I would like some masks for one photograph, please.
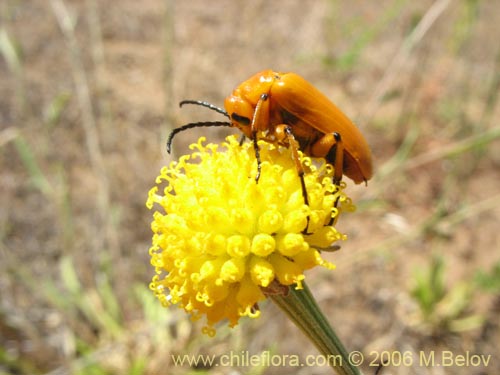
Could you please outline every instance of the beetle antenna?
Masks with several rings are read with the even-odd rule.
[[[175,129],[170,133],[168,137],[166,147],[167,145],[167,152],[170,153],[171,151],[171,146],[174,136],[178,133],[185,130],[194,128],[199,127],[207,127],[224,126],[231,127],[231,123],[227,122],[218,121],[215,121],[211,122],[201,122],[191,123],[187,124]]]
[[[228,118],[230,118],[229,114],[223,109],[216,106],[210,103],[205,101],[195,100],[184,100],[179,103],[180,108],[181,107],[185,104],[192,104],[202,106],[210,109],[222,114]]]

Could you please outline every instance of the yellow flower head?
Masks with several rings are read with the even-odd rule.
[[[216,334],[212,324],[227,318],[231,326],[235,326],[241,316],[258,317],[260,313],[257,302],[266,298],[262,291],[273,283],[300,288],[304,271],[318,265],[334,269],[332,264],[322,259],[318,249],[329,247],[336,241],[346,238],[331,225],[339,212],[353,209],[351,202],[338,187],[332,183],[333,168],[322,159],[313,160],[300,154],[309,203],[305,205],[300,181],[290,149],[259,141],[262,169],[259,182],[254,181],[257,170],[255,154],[251,141],[241,145],[233,135],[220,147],[214,144],[203,145],[204,137],[190,148],[196,151],[163,168],[156,181],[158,185],[166,185],[161,194],[157,185],[150,190],[147,205],[150,210],[155,203],[162,207],[162,212],[154,212],[152,225],[153,239],[150,250],[151,262],[157,272],[149,286],[164,305],[178,304],[195,319],[206,314],[207,325],[203,330],[210,335]]]

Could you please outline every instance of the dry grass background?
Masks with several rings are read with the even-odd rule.
[[[146,288],[152,274],[148,256],[151,213],[145,209],[145,198],[161,166],[170,160],[164,149],[169,129],[188,122],[218,118],[203,108],[177,108],[177,102],[186,98],[207,100],[220,106],[235,85],[264,68],[298,72],[323,91],[360,125],[373,148],[376,175],[367,187],[350,185],[348,190],[360,209],[342,218],[339,227],[351,237],[339,252],[328,257],[339,267],[333,272],[314,270],[307,275],[312,290],[349,350],[361,350],[369,359],[371,350],[409,352],[416,358],[413,366],[387,366],[383,374],[500,374],[499,222],[500,216],[500,103],[500,2],[495,0],[444,0],[412,2],[408,0],[354,1],[341,0],[239,1],[200,1],[4,0],[0,5],[0,374],[327,374],[329,368],[239,367],[174,367],[170,354],[226,354],[230,350],[305,355],[317,352],[274,306],[265,303],[259,321],[243,321],[235,330],[220,327],[215,340],[199,335],[200,323],[192,325],[180,309],[162,309]],[[493,355],[488,366],[425,367],[418,364],[418,353],[442,352]],[[193,131],[180,135],[174,147],[179,156],[200,134]],[[208,139],[216,142],[224,133],[203,130]],[[369,375],[375,370],[365,365],[364,370]]]

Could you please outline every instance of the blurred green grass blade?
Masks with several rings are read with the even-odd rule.
[[[103,300],[96,289],[91,289],[85,292],[85,293],[79,301],[79,304],[82,311],[86,316],[95,326],[100,328],[103,331],[115,338],[119,338],[121,335],[123,330],[119,322],[112,317],[106,309]]]
[[[61,260],[60,265],[60,272],[64,286],[73,296],[78,296],[82,294],[82,287],[80,282],[76,273],[75,267],[74,267],[72,258],[68,256],[64,256]]]
[[[430,272],[430,282],[429,286],[434,294],[434,299],[437,301],[442,299],[445,295],[444,276],[445,262],[443,257],[438,255],[434,255],[432,261]]]
[[[53,279],[48,277],[41,280],[33,274],[33,272],[27,267],[17,267],[11,271],[13,271],[13,275],[17,278],[22,285],[34,294],[41,295],[46,301],[63,311],[68,311],[68,309],[71,305],[71,301],[58,289]]]
[[[486,97],[486,101],[485,106],[483,113],[479,122],[486,124],[494,113],[495,108],[498,100],[500,88],[500,50],[498,50],[495,59],[494,65],[492,69],[493,73],[493,76],[490,83]],[[498,122],[494,122],[495,125],[498,126]]]
[[[54,125],[58,123],[61,117],[62,113],[67,106],[71,98],[71,94],[67,93],[62,93],[56,96],[50,103],[44,114],[44,121],[49,130],[54,126]]]
[[[112,373],[106,370],[100,363],[97,363],[93,362],[95,363],[90,363],[86,364],[79,369],[74,370],[73,374],[78,375],[112,375]]]
[[[439,296],[439,304],[437,307],[437,313],[444,319],[457,319],[465,310],[470,304],[473,290],[469,284],[464,282],[459,282],[454,285],[447,293],[443,293],[443,295]]]
[[[33,364],[29,362],[28,358],[22,357],[16,357],[10,353],[9,353],[7,349],[0,345],[0,375],[25,374],[35,374],[40,372]]]
[[[492,268],[491,272],[487,272],[483,270],[477,272],[474,278],[474,283],[481,289],[489,292],[498,293],[500,292],[500,261],[496,261],[498,262]]]
[[[98,291],[100,296],[103,301],[104,305],[106,311],[109,316],[116,324],[121,326],[122,318],[120,304],[110,282],[110,280],[107,274],[101,274],[98,279]]]
[[[479,15],[479,0],[462,0],[456,6],[459,14],[458,18],[454,24],[454,29],[452,34],[451,47],[453,51],[459,52],[467,43],[473,35],[473,26],[477,20]]]
[[[406,170],[418,167],[427,163],[443,158],[457,156],[474,149],[481,149],[500,137],[500,126],[497,126],[479,134],[454,143],[448,146],[426,152],[416,156],[410,159],[405,163],[404,168]]]
[[[485,322],[485,317],[479,314],[475,314],[464,318],[454,320],[449,323],[449,330],[456,333],[468,331],[480,328]]]
[[[8,33],[5,28],[0,28],[0,59],[3,56],[9,71],[14,79],[15,93],[16,105],[18,108],[19,113],[25,114],[32,109],[26,107],[26,101],[25,86],[23,76],[22,56],[20,46]],[[0,24],[2,21],[0,17]],[[0,10],[0,16],[2,13]]]
[[[0,31],[0,52],[6,61],[8,66],[10,70],[16,74],[20,74],[21,70],[21,56],[19,50],[14,42],[7,32],[3,27]]]
[[[18,135],[13,141],[16,149],[23,163],[29,174],[31,181],[36,188],[46,195],[51,195],[53,191],[52,187],[43,173],[38,163],[34,154],[27,143],[22,135]]]
[[[136,283],[133,288],[134,294],[142,307],[145,322],[149,325],[152,330],[152,336],[151,340],[155,343],[160,344],[163,342],[169,342],[174,339],[170,336],[170,331],[166,326],[175,319],[172,309],[167,309],[161,305],[161,304],[154,295],[153,292],[142,284]],[[185,320],[178,320],[175,324],[177,335],[183,336],[183,333],[186,331]]]
[[[385,11],[377,21],[372,26],[368,25],[359,25],[361,30],[359,36],[353,41],[350,49],[340,56],[334,61],[335,66],[342,70],[348,70],[353,68],[353,67],[358,61],[364,49],[387,28],[389,23],[401,13],[401,9],[405,6],[408,0],[395,0],[391,5],[387,6]]]
[[[381,181],[385,181],[387,176],[399,170],[409,159],[409,157],[414,146],[417,141],[420,134],[420,128],[417,126],[410,126],[402,143],[392,158],[390,159],[381,166],[377,172],[376,177],[378,179]]]
[[[127,374],[130,375],[140,375],[144,374],[147,366],[148,362],[147,358],[143,357],[138,357],[140,358],[135,358],[132,362],[129,369],[128,370]]]
[[[481,133],[462,142],[456,144],[455,147],[449,149],[447,153],[446,152],[446,157],[453,157],[469,151],[475,149],[481,149],[500,137],[500,126],[489,129],[488,131]]]
[[[427,286],[425,274],[421,269],[415,273],[414,278],[415,285],[411,291],[411,294],[418,304],[423,313],[424,317],[428,316],[431,310],[432,304],[432,295],[430,290]]]
[[[435,310],[437,305],[442,299],[445,296],[444,275],[445,262],[443,257],[435,254],[428,269],[421,269],[416,271],[414,276],[415,280],[415,286],[411,289],[411,294],[419,305],[423,313],[424,317],[428,317],[432,315]]]
[[[51,304],[60,309],[63,313],[69,314],[69,311],[73,309],[74,305],[72,304],[70,299],[59,290],[52,279],[45,279],[43,285],[43,293],[45,297]]]
[[[164,308],[155,297],[152,291],[147,288],[142,284],[136,284],[133,289],[136,297],[139,301],[143,309],[145,320],[149,322],[154,324],[161,323],[166,323],[170,318],[170,310]]]
[[[114,337],[119,337],[122,332],[121,322],[113,316],[113,312],[110,313],[107,309],[106,301],[102,297],[99,291],[92,288],[84,290],[79,279],[71,257],[63,257],[60,264],[61,277],[66,288],[70,293],[72,297],[72,301],[92,323],[96,327],[101,329]],[[111,304],[116,303],[114,295]]]

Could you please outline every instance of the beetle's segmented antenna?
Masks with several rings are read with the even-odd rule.
[[[213,127],[220,126],[231,127],[231,123],[227,122],[218,121],[214,121],[212,122],[202,122],[190,123],[182,126],[173,130],[169,135],[167,141],[167,152],[170,153],[171,151],[171,146],[174,136],[178,133],[182,131],[198,127]]]
[[[192,104],[202,106],[210,109],[222,114],[228,118],[230,118],[229,114],[223,109],[205,101],[195,100],[184,100],[179,103],[180,108],[181,107],[185,104]]]

